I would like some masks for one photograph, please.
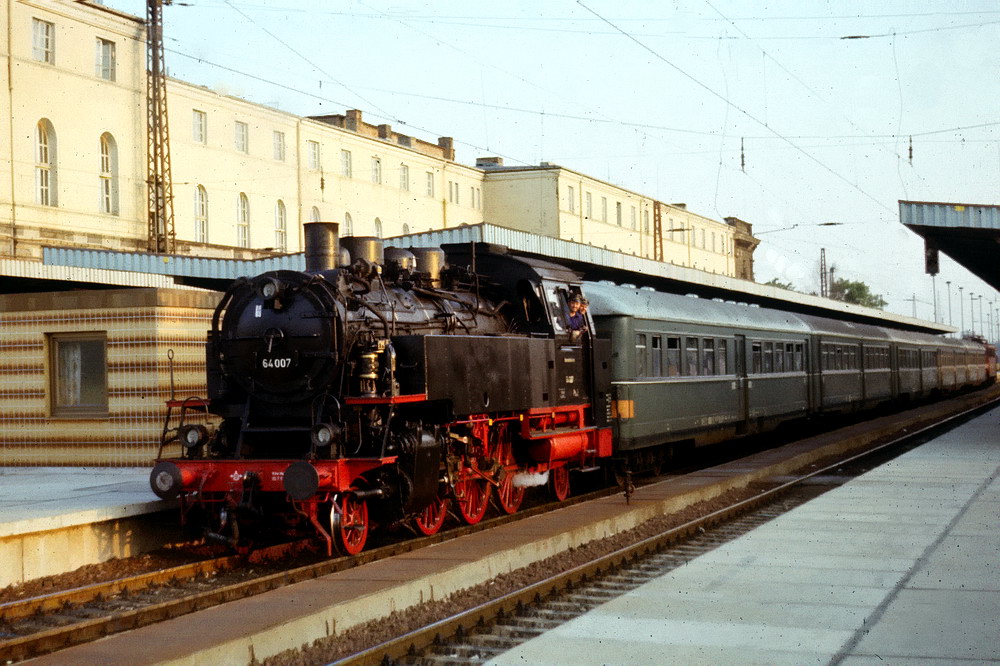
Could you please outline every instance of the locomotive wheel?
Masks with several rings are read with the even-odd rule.
[[[504,476],[496,490],[499,503],[505,513],[510,514],[517,512],[521,505],[525,495],[525,488],[514,486],[515,471],[508,471]]]
[[[331,515],[332,526],[338,550],[344,555],[356,555],[362,551],[366,543],[369,527],[368,507],[366,502],[357,498],[352,493],[346,493],[339,501],[339,510],[334,510]]]
[[[414,518],[414,524],[417,530],[423,535],[428,536],[435,534],[440,530],[444,523],[447,515],[448,503],[447,498],[440,497],[436,497],[423,511]]]
[[[550,490],[553,496],[559,501],[565,500],[570,495],[570,485],[569,470],[564,466],[550,469]]]
[[[457,506],[462,519],[470,525],[480,522],[487,510],[491,490],[489,484],[485,479],[471,478],[456,483],[454,488]]]

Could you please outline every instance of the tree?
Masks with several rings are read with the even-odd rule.
[[[841,278],[834,278],[830,286],[830,298],[841,301],[877,309],[883,309],[888,303],[881,295],[873,294],[868,285],[860,281],[854,281]]]
[[[783,282],[777,278],[774,278],[762,284],[766,285],[773,286],[780,288],[794,291],[794,285],[789,282]]]

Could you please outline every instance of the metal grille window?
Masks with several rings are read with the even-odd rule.
[[[34,60],[48,64],[54,64],[54,48],[55,32],[53,23],[34,18],[32,21],[32,57]]]
[[[426,172],[425,176],[426,178],[426,184],[425,191],[426,195],[430,197],[435,197],[434,172]]]
[[[237,243],[239,247],[250,248],[249,211],[249,202],[246,193],[240,193],[238,197],[237,208]]]
[[[108,214],[118,215],[117,155],[116,144],[110,134],[106,133],[100,137],[100,172],[99,176],[100,198],[100,212]]]
[[[278,200],[275,209],[275,249],[281,252],[285,252],[287,248],[287,228],[286,209],[283,201]]]
[[[35,200],[37,204],[45,206],[53,206],[57,205],[56,196],[55,140],[54,132],[50,123],[44,119],[36,125],[35,160]]]
[[[248,153],[249,145],[249,135],[247,122],[236,121],[234,127],[234,146],[236,151],[243,153]]]
[[[95,74],[100,78],[111,81],[115,81],[116,77],[116,59],[115,42],[98,38],[96,44]]]
[[[278,131],[273,131],[273,156],[276,161],[285,161],[286,152],[285,149],[285,136],[284,132]]]
[[[348,178],[352,177],[353,170],[352,161],[352,153],[347,150],[341,150],[341,175]]]
[[[86,332],[80,333],[52,334],[48,335],[50,362],[50,402],[52,416],[77,417],[102,417],[108,415],[108,403],[106,349],[106,332]]]
[[[208,237],[207,231],[208,221],[208,201],[207,192],[203,186],[198,185],[195,191],[195,218],[194,233],[196,242],[207,243]]]

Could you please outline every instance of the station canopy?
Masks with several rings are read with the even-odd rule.
[[[901,222],[924,239],[928,273],[937,273],[937,252],[943,252],[994,288],[1000,291],[1000,205],[989,205],[901,201],[899,205]]]

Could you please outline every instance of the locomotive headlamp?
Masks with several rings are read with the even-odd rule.
[[[270,301],[280,297],[284,291],[284,287],[283,283],[276,279],[272,278],[266,278],[261,284],[259,288],[259,295],[265,300]]]
[[[204,444],[208,438],[208,431],[203,425],[185,425],[180,430],[179,437],[184,447],[190,450],[198,447]]]
[[[323,423],[314,426],[311,432],[311,440],[314,446],[318,448],[322,448],[330,446],[339,429],[332,425]]]

